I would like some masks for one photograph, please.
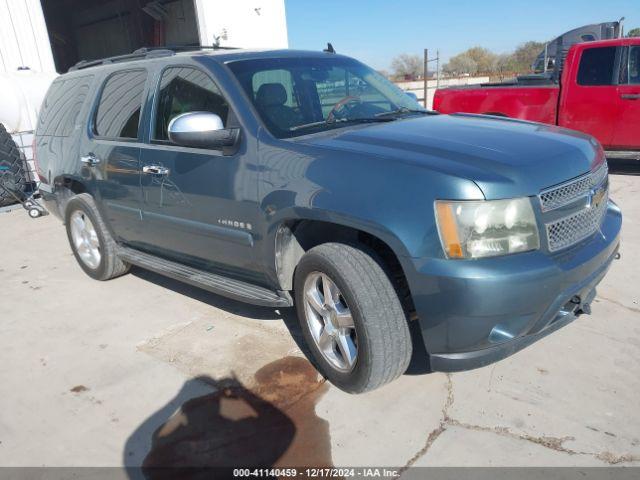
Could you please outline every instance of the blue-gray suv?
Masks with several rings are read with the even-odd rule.
[[[618,253],[622,213],[608,197],[607,164],[601,146],[589,136],[555,127],[488,116],[438,114],[425,109],[374,70],[353,59],[330,52],[142,49],[130,55],[81,63],[53,83],[42,108],[36,135],[36,151],[42,194],[49,210],[63,219],[78,265],[93,279],[106,280],[125,274],[133,264],[244,302],[274,307],[295,306],[312,361],[331,382],[349,392],[364,392],[389,382],[405,372],[414,351],[427,351],[424,363],[437,371],[457,371],[486,365],[512,354],[589,311],[597,286]]]

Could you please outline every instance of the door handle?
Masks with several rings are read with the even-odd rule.
[[[88,153],[87,155],[83,156],[80,157],[80,162],[90,167],[94,166],[100,163],[101,161],[99,158],[92,153]]]
[[[640,93],[638,94],[621,94],[620,97],[625,100],[639,100],[640,98]]]
[[[171,171],[167,168],[162,166],[156,165],[147,165],[142,168],[143,173],[153,175],[168,175]]]

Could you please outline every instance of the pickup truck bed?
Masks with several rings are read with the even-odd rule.
[[[437,103],[434,101],[434,109],[446,113],[460,112],[490,114],[550,124],[557,124],[557,114],[556,109],[560,94],[559,85],[537,86],[533,87],[528,85],[503,85],[487,84],[480,87],[454,87],[437,91]]]
[[[599,141],[612,157],[621,155],[625,158],[640,158],[640,38],[623,38],[612,40],[589,42],[574,45],[569,50],[561,70],[561,75],[555,75],[559,82],[540,76],[519,77],[517,81],[501,84],[486,84],[479,86],[443,89],[436,91],[433,108],[442,113],[455,113],[459,112],[496,115],[555,125],[589,134]]]

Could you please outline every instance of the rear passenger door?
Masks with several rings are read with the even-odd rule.
[[[132,69],[113,73],[107,77],[102,86],[91,126],[92,134],[90,140],[81,146],[80,156],[84,168],[91,171],[95,179],[95,190],[99,205],[118,240],[125,242],[136,242],[142,238],[140,206],[141,200],[139,181],[139,164],[141,148],[141,138],[140,119],[147,78],[147,71],[143,69]]]
[[[612,141],[613,133],[618,113],[617,109],[618,101],[616,66],[618,53],[618,48],[614,46],[586,48],[582,51],[578,63],[577,74],[568,80],[568,85],[562,84],[562,99],[560,107],[559,122],[560,126],[580,131],[592,135],[604,146],[609,146]]]
[[[613,148],[628,150],[640,150],[640,41],[634,40],[638,44],[626,46],[621,61],[621,66],[620,83],[617,90],[618,95],[616,100],[617,104],[617,109],[619,113],[614,131],[612,143]]]
[[[201,268],[216,271],[249,281],[255,281],[262,275],[254,257],[254,226],[258,220],[255,173],[246,167],[246,141],[242,138],[238,152],[225,155],[222,150],[185,147],[174,144],[168,138],[168,125],[171,120],[182,113],[204,111],[217,114],[222,120],[225,127],[238,126],[233,110],[208,72],[194,66],[169,66],[162,69],[155,94],[153,114],[150,125],[150,138],[141,155],[141,183],[143,199],[142,205],[146,247],[153,253]],[[151,173],[160,170],[163,174]]]

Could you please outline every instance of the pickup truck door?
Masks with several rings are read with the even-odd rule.
[[[224,155],[222,151],[180,146],[169,141],[167,131],[170,120],[183,112],[208,111],[220,116],[226,126],[238,126],[231,108],[217,86],[206,71],[190,66],[169,66],[161,72],[154,100],[155,104],[150,125],[149,143],[142,148],[140,178],[142,193],[142,214],[146,237],[142,248],[158,255],[200,268],[221,273],[248,281],[260,281],[262,269],[255,263],[254,236],[258,219],[257,182],[254,170],[245,163],[249,158],[245,138],[236,153]]]
[[[636,42],[639,44],[625,47],[621,62],[621,66],[620,83],[617,89],[618,96],[616,100],[618,115],[613,135],[612,143],[612,147],[616,149],[633,150],[640,150],[640,42]]]
[[[611,145],[614,130],[618,115],[618,88],[616,84],[617,76],[615,66],[621,50],[613,45],[605,47],[577,48],[574,58],[567,58],[567,75],[563,75],[563,81],[559,111],[558,124],[563,127],[583,132],[594,136],[603,146],[607,147]]]

